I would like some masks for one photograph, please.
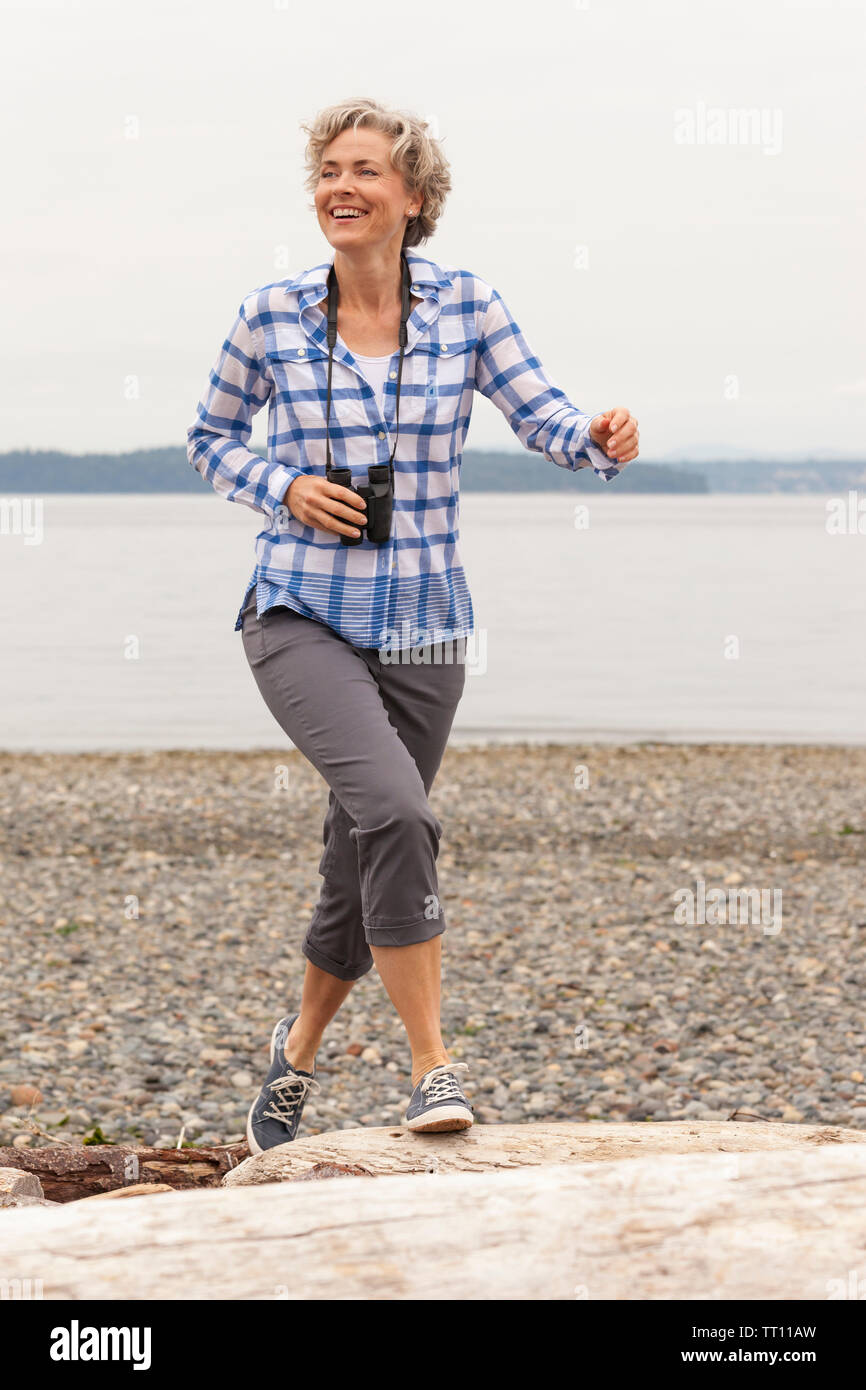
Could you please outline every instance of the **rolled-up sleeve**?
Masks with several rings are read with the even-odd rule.
[[[239,502],[262,512],[273,521],[289,486],[304,471],[292,466],[267,460],[248,448],[253,417],[268,401],[272,387],[271,379],[265,375],[242,303],[231,329],[220,350],[196,410],[196,417],[187,432],[187,454],[189,462],[218,493],[229,501]]]
[[[562,389],[554,383],[532,351],[500,294],[494,288],[483,316],[482,334],[477,347],[475,388],[497,406],[524,447],[538,452],[557,465],[574,471],[590,465],[600,477],[611,480],[625,467],[625,463],[612,461],[591,438],[589,428],[596,415],[588,415],[571,403]]]

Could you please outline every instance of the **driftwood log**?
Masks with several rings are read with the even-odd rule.
[[[142,1183],[163,1183],[175,1189],[216,1186],[230,1169],[248,1155],[248,1146],[244,1143],[226,1147],[181,1149],[131,1148],[109,1145],[79,1146],[52,1145],[36,1148],[0,1147],[0,1167],[15,1168],[35,1175],[39,1179],[46,1199],[56,1202],[66,1202]]]
[[[866,1131],[832,1127],[776,1123],[700,1122],[654,1123],[554,1123],[478,1125],[459,1133],[419,1135],[400,1127],[351,1129],[302,1138],[247,1159],[224,1174],[224,1186],[249,1185],[295,1180],[317,1164],[360,1165],[375,1176],[433,1172],[485,1171],[556,1163],[605,1161],[659,1154],[715,1152],[729,1154],[733,1171],[736,1154],[847,1143],[866,1143]]]
[[[422,1136],[397,1127],[342,1130],[304,1138],[250,1159],[246,1143],[212,1148],[163,1149],[110,1146],[46,1146],[38,1148],[0,1148],[0,1168],[15,1168],[39,1177],[46,1200],[64,1203],[143,1184],[164,1184],[176,1190],[238,1184],[256,1184],[332,1175],[475,1171],[562,1162],[604,1160],[664,1153],[711,1151],[734,1153],[814,1144],[866,1142],[866,1132],[823,1126],[696,1121],[653,1124],[615,1123],[566,1123],[478,1126],[463,1134]]]
[[[866,1279],[866,1145],[829,1143],[755,1152],[662,1154],[605,1162],[573,1162],[491,1171],[279,1183],[23,1209],[0,1213],[4,1275],[9,1281],[40,1274],[45,1299],[170,1300],[675,1300],[851,1298],[851,1271]]]

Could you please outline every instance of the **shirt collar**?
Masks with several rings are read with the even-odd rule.
[[[449,288],[453,277],[434,262],[418,255],[410,249],[404,252],[412,277],[412,291],[420,298],[425,299],[432,295],[438,300],[438,291]],[[327,293],[327,277],[334,258],[333,253],[327,260],[293,278],[283,282],[285,293],[297,293],[299,298],[298,310],[321,301]]]

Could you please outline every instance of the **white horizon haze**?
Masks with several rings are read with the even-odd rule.
[[[110,4],[105,0],[4,0],[1,16],[9,61],[2,93],[8,178],[2,375],[5,385],[1,448],[112,452],[180,444],[241,299],[253,288],[309,268],[331,255],[304,187],[302,122],[333,101],[365,95],[420,113],[443,140],[455,183],[436,235],[417,250],[440,264],[469,268],[498,288],[547,371],[575,404],[591,413],[625,403],[640,420],[642,458],[862,458],[866,412],[862,251],[866,218],[862,165],[866,119],[862,95],[866,32],[860,0],[639,5],[637,0],[458,4],[444,0],[428,13],[387,0],[364,7],[337,0],[325,12],[285,0]],[[503,416],[477,394],[466,448],[519,448]],[[264,445],[267,410],[260,412],[251,442]]]

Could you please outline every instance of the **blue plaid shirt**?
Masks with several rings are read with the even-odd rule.
[[[255,289],[245,297],[217,358],[187,434],[189,463],[224,497],[262,512],[267,522],[256,538],[256,565],[237,616],[235,631],[253,585],[258,615],[279,603],[328,625],[357,646],[401,648],[470,635],[474,629],[473,606],[462,563],[459,533],[459,488],[461,457],[476,389],[495,403],[524,447],[569,470],[590,466],[608,481],[623,469],[589,438],[590,416],[578,409],[544,371],[497,290],[470,271],[442,267],[406,249],[414,295],[421,299],[408,320],[401,386],[392,533],[387,543],[370,542],[362,529],[360,544],[344,547],[338,534],[300,523],[283,502],[288,486],[303,472],[325,477],[327,374],[327,275],[333,257],[300,275]],[[332,465],[351,467],[353,485],[367,481],[367,465],[389,462],[393,437],[399,349],[394,353],[386,379],[384,413],[353,355],[339,336],[334,350],[330,430]],[[269,401],[267,459],[248,449],[252,417]]]

